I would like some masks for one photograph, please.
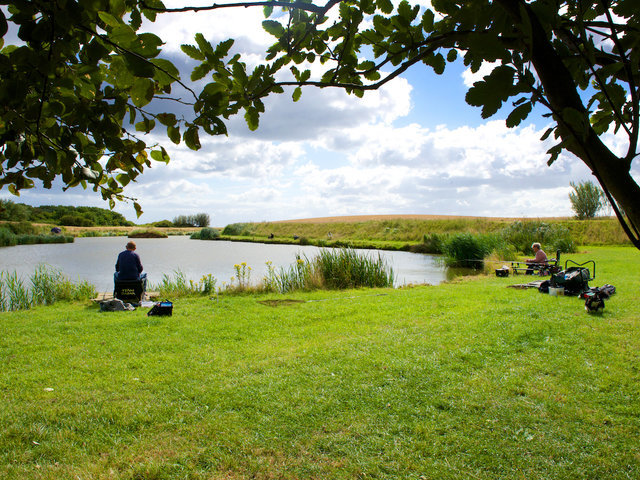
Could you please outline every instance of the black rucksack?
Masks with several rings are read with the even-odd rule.
[[[171,316],[173,308],[173,303],[167,300],[160,302],[153,305],[153,307],[147,312],[147,316]]]
[[[564,287],[564,294],[571,296],[579,295],[589,289],[588,282],[590,278],[590,273],[588,268],[580,267],[572,267],[553,275],[550,282],[552,287]]]

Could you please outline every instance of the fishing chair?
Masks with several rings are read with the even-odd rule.
[[[561,269],[560,263],[561,250],[556,250],[556,259],[548,259],[545,264],[541,264],[521,262],[511,262],[511,269],[514,275],[521,273],[532,275],[538,275],[543,276],[558,273]]]
[[[141,279],[139,280],[114,280],[114,298],[119,299],[126,303],[139,304],[144,297],[146,284],[146,280]]]

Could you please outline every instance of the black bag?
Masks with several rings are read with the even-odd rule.
[[[171,316],[172,314],[173,305],[171,301],[165,300],[157,303],[147,312],[147,316]]]
[[[590,278],[590,274],[589,269],[581,267],[571,267],[566,270],[552,276],[551,279],[551,287],[564,287],[564,295],[573,296],[579,295],[589,289],[588,282]]]

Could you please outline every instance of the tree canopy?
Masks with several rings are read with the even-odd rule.
[[[124,187],[155,162],[170,160],[162,145],[147,145],[143,134],[162,128],[171,142],[199,149],[201,134],[226,135],[225,120],[242,113],[251,129],[257,128],[265,97],[293,86],[293,101],[299,100],[304,86],[341,88],[357,96],[384,85],[411,68],[427,68],[440,75],[451,62],[461,61],[475,73],[484,65],[492,65],[491,72],[467,91],[466,102],[481,108],[482,118],[489,118],[504,107],[511,109],[506,121],[511,128],[520,124],[538,104],[546,109],[551,126],[542,138],[557,140],[548,153],[551,165],[563,150],[571,152],[592,170],[631,240],[640,248],[640,188],[630,172],[637,155],[640,117],[640,6],[636,0],[431,0],[431,8],[392,0],[258,1],[167,8],[158,0],[58,0],[54,2],[9,1],[0,16],[0,33],[3,38],[14,27],[19,41],[4,45],[0,53],[0,184],[15,193],[32,186],[37,178],[47,187],[59,176],[66,187],[89,184],[111,202],[124,198]],[[187,84],[175,66],[162,56],[163,39],[142,29],[143,20],[154,21],[158,15],[176,15],[190,11],[203,14],[236,7],[263,7],[263,27],[275,40],[259,64],[251,69],[234,50],[232,38],[214,45],[201,32],[181,52],[197,63]],[[601,138],[610,131],[625,139],[626,151],[615,151]],[[193,115],[187,117],[175,115],[175,102],[191,106]]]

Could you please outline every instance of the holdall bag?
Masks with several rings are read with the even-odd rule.
[[[147,316],[171,316],[172,314],[173,305],[171,301],[165,300],[157,303],[147,312]]]

